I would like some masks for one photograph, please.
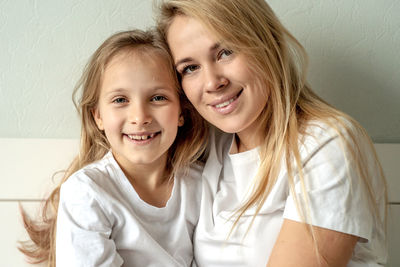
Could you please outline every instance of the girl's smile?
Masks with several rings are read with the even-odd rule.
[[[150,143],[157,137],[158,137],[161,132],[155,132],[153,133],[141,133],[129,134],[125,134],[125,136],[129,138],[134,144],[139,145],[146,145]]]

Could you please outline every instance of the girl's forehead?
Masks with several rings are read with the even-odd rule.
[[[106,66],[110,65],[113,62],[117,62],[123,60],[129,59],[130,60],[142,62],[144,63],[149,61],[151,62],[155,62],[159,63],[163,62],[168,63],[168,55],[166,55],[166,53],[155,47],[147,46],[143,46],[139,47],[127,48],[117,52],[111,57]]]
[[[169,55],[167,55],[158,49],[155,48],[151,49],[137,49],[135,48],[133,49],[121,51],[113,55],[104,67],[102,73],[101,81],[104,81],[105,77],[109,75],[111,70],[112,73],[117,69],[119,69],[123,66],[129,65],[129,68],[133,68],[137,71],[141,71],[141,68],[147,69],[151,68],[159,74],[164,74],[161,76],[170,75],[174,75],[174,69],[172,63],[173,62],[169,59]]]
[[[120,53],[114,56],[105,69],[103,73],[100,90],[101,94],[105,93],[116,88],[129,88],[133,89],[138,88],[162,87],[176,89],[176,80],[175,73],[171,65],[165,57],[154,51],[142,53],[139,51],[128,53]]]

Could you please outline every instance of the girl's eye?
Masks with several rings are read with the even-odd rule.
[[[166,100],[166,97],[165,97],[161,95],[157,95],[153,97],[152,96],[151,101],[161,101]]]
[[[218,55],[218,59],[221,59],[229,56],[234,53],[232,52],[234,51],[226,49],[222,49],[219,53]]]
[[[118,104],[126,103],[127,101],[127,99],[122,97],[117,97],[119,98],[115,98],[112,102]]]
[[[189,65],[185,67],[184,67],[181,72],[182,75],[189,74],[191,74],[192,73],[198,69],[198,66],[196,65]]]

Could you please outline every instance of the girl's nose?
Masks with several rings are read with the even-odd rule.
[[[146,105],[142,104],[132,104],[132,108],[129,109],[129,119],[130,123],[139,125],[143,125],[150,124],[152,121],[152,117]]]
[[[216,68],[206,68],[204,72],[205,86],[206,91],[209,92],[218,91],[224,88],[229,84],[229,80],[223,75],[223,73]]]

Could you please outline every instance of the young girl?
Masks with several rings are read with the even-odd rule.
[[[194,240],[195,256],[198,266],[276,266],[280,267],[291,266],[301,267],[320,266],[379,266],[386,261],[385,222],[385,209],[387,195],[384,178],[371,141],[361,126],[350,117],[327,104],[314,93],[306,81],[306,55],[301,45],[284,27],[264,0],[166,0],[161,3],[158,21],[158,28],[168,42],[183,89],[190,101],[204,118],[221,130],[230,134],[223,134],[214,130],[210,136],[210,150],[203,174],[203,190],[200,216]]]
[[[24,215],[25,226],[34,244],[23,243],[20,249],[35,262],[48,261],[49,266],[153,266],[190,266],[193,259],[192,239],[194,228],[198,221],[201,181],[199,176],[201,167],[193,163],[202,152],[206,133],[203,121],[186,101],[179,89],[170,57],[162,42],[158,41],[154,33],[136,30],[114,34],[99,47],[90,60],[74,94],[82,87],[82,93],[77,107],[82,119],[81,146],[79,155],[72,163],[63,180],[46,201],[42,222],[31,221]]]

